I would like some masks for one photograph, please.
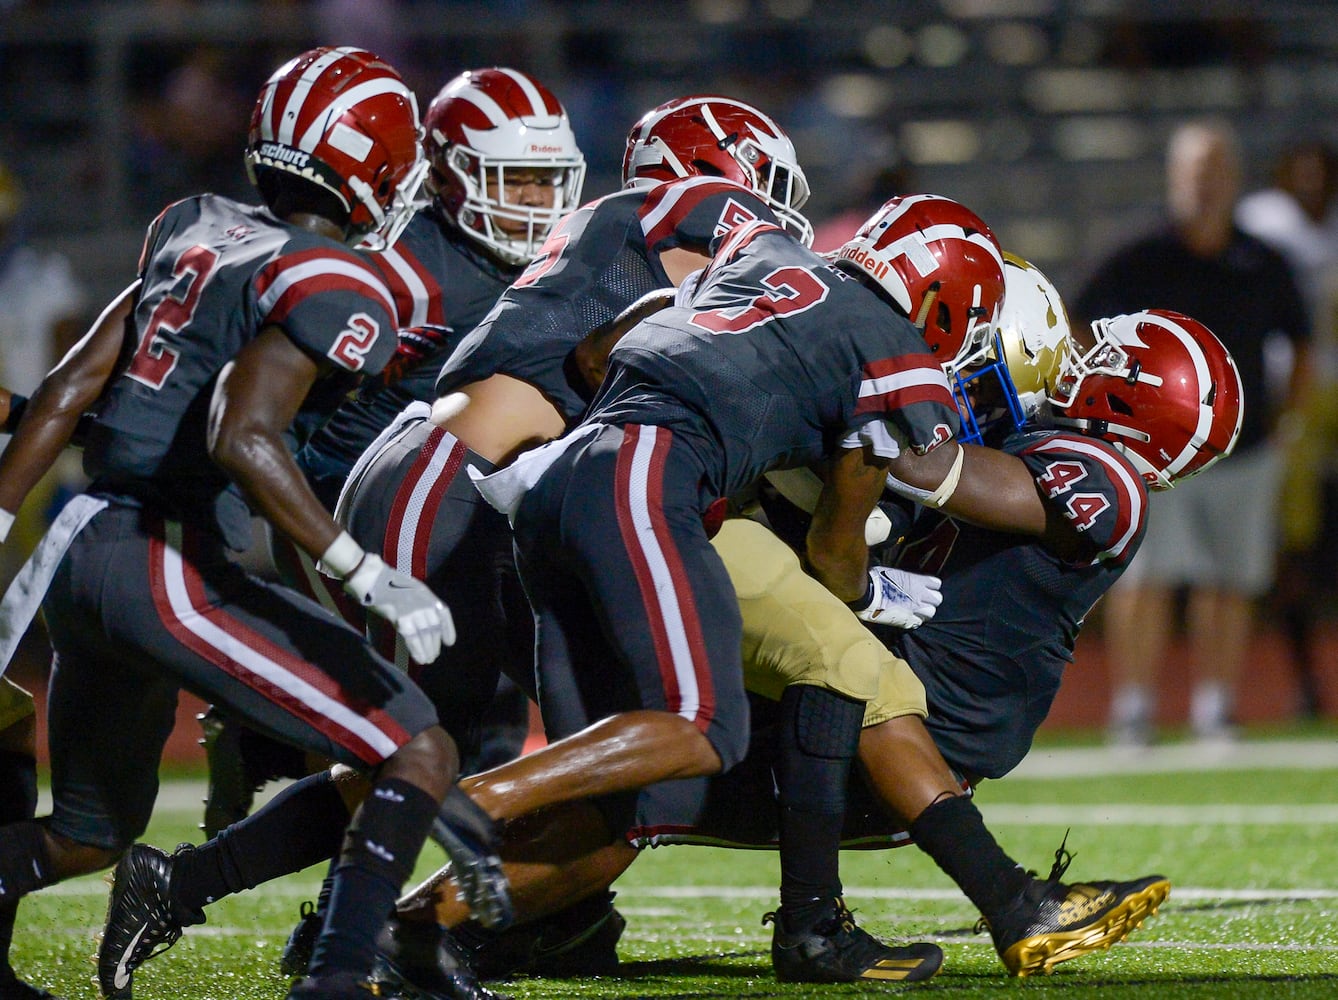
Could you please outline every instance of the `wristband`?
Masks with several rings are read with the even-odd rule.
[[[342,579],[347,578],[361,563],[365,555],[364,551],[346,531],[342,531],[320,557],[320,563],[332,574]]]
[[[6,540],[15,520],[15,515],[7,510],[0,509],[0,544]]]
[[[874,576],[871,571],[867,576],[867,584],[865,594],[860,598],[854,601],[846,602],[847,605],[852,611],[857,613],[865,610],[871,606],[875,596],[875,588]]]

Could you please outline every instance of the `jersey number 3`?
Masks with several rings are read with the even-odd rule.
[[[155,390],[160,389],[176,366],[180,352],[169,346],[162,334],[178,332],[188,325],[198,304],[201,293],[220,256],[208,247],[197,245],[184,252],[174,265],[173,274],[179,281],[170,292],[164,296],[154,309],[127,372],[130,377]]]
[[[715,309],[694,313],[690,320],[693,325],[713,333],[741,334],[766,323],[777,317],[803,312],[815,306],[826,298],[831,290],[808,270],[794,265],[773,270],[761,283],[772,292],[757,297],[746,306]]]

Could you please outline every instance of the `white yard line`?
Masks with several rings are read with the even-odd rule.
[[[1062,778],[1104,775],[1236,770],[1280,769],[1291,770],[1338,769],[1338,738],[1309,740],[1241,741],[1230,743],[1182,743],[1133,749],[1125,747],[1036,747],[1009,776],[1032,778]]]

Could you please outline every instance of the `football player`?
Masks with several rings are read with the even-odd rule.
[[[436,425],[427,421],[426,407],[412,409],[352,473],[339,512],[353,536],[380,547],[387,558],[446,589],[465,585],[510,566],[510,534],[505,519],[482,502],[462,470],[465,463],[485,470],[507,463],[522,449],[556,436],[584,409],[588,396],[575,349],[587,329],[609,327],[642,293],[670,287],[708,261],[711,241],[738,223],[759,218],[784,221],[801,238],[810,231],[799,211],[808,190],[786,134],[762,112],[722,96],[699,96],[672,101],[650,112],[632,129],[624,162],[627,191],[601,199],[569,217],[552,235],[541,254],[450,359],[437,386],[441,393],[464,391],[472,402],[463,412]],[[887,957],[888,950],[865,935],[846,936],[868,944],[867,965]],[[491,689],[483,682],[459,697],[474,700]],[[915,960],[928,974],[938,967]],[[242,837],[245,823],[229,833]]]
[[[304,53],[274,71],[253,110],[245,158],[264,207],[204,194],[169,205],[149,227],[136,280],[38,389],[0,462],[0,534],[89,407],[98,407],[84,453],[92,485],[69,504],[42,545],[54,569],[42,603],[56,656],[49,707],[54,809],[47,821],[13,823],[0,829],[0,893],[6,906],[31,891],[111,864],[146,827],[156,792],[158,758],[174,719],[178,687],[190,688],[269,732],[367,775],[373,786],[351,822],[333,778],[302,787],[311,816],[340,815],[339,823],[312,822],[304,831],[330,856],[341,853],[338,890],[308,975],[289,990],[292,997],[363,997],[377,933],[456,774],[457,755],[426,697],[352,629],[303,597],[245,574],[226,553],[249,542],[251,508],[324,564],[367,608],[393,622],[418,660],[430,660],[454,632],[448,610],[426,586],[362,550],[323,509],[294,463],[287,436],[328,384],[378,373],[396,351],[394,305],[385,284],[350,247],[360,242],[390,245],[414,208],[423,173],[416,101],[395,70],[369,52],[351,48],[320,48]],[[98,981],[105,996],[127,996],[149,927],[195,923],[210,883],[229,878],[218,868],[198,872],[205,895],[196,901],[145,894],[123,922],[109,927],[99,950]],[[113,903],[130,879],[118,864]],[[178,868],[191,868],[188,848],[177,855]]]
[[[905,632],[870,624],[921,676],[929,693],[929,719],[888,713],[901,699],[888,684],[897,675],[890,659],[883,689],[868,703],[858,751],[864,777],[852,794],[844,840],[847,847],[890,846],[916,839],[982,911],[1001,960],[1014,976],[1036,973],[1121,940],[1159,907],[1170,887],[1157,875],[1121,882],[1062,883],[1068,859],[1062,848],[1045,880],[1026,875],[990,838],[970,800],[906,782],[906,761],[938,756],[925,727],[953,767],[952,780],[962,787],[1006,773],[1021,759],[1050,704],[1085,613],[1127,564],[1141,539],[1148,489],[1160,489],[1208,467],[1232,449],[1241,411],[1240,381],[1228,353],[1206,328],[1187,317],[1155,310],[1096,323],[1096,343],[1080,355],[1069,356],[1067,319],[1057,292],[1038,268],[1007,257],[1008,292],[991,354],[964,369],[951,365],[965,424],[1022,461],[1038,486],[1029,503],[1049,514],[1043,533],[996,533],[918,506],[909,525],[898,508],[893,536],[908,538],[901,564],[940,572],[947,600],[935,616]],[[756,713],[746,762],[712,781],[703,809],[673,809],[672,800],[644,798],[627,839],[577,857],[568,839],[564,888],[574,894],[595,892],[622,871],[643,846],[680,843],[774,847],[779,827],[773,775],[778,763],[775,703],[812,661],[855,646],[831,614],[822,633],[791,631],[785,657],[766,654],[767,643],[745,628],[744,666]],[[754,542],[764,529],[745,520],[728,544],[740,553],[724,555],[747,622],[777,620],[774,593],[812,582],[795,561],[781,562]],[[500,976],[515,967],[517,929],[498,940],[465,925],[451,889],[437,889],[435,916],[475,946],[480,973]],[[787,509],[772,502],[773,524],[787,517]],[[421,903],[429,885],[408,897]],[[888,812],[904,819],[889,827]]]
[[[444,360],[530,262],[557,221],[578,206],[586,168],[563,105],[543,83],[516,69],[496,67],[464,71],[441,88],[423,116],[429,204],[416,213],[393,248],[366,255],[393,294],[401,331],[395,363],[378,379],[365,381],[354,397],[340,406],[297,454],[297,462],[323,504],[332,512],[354,461],[411,401],[435,399],[434,382]],[[397,654],[394,633],[373,628],[380,650],[406,668],[435,703],[441,724],[461,746],[463,772],[476,771],[483,721],[491,712],[514,719],[490,765],[518,754],[528,730],[528,698],[511,685],[511,700],[491,706],[487,699],[507,658],[529,667],[533,642],[531,620],[513,572],[504,572],[510,557],[475,548],[464,562],[473,572],[434,576],[434,585],[451,587],[445,599],[456,615],[457,639],[437,663],[424,669],[410,663],[402,644]],[[305,763],[213,712],[203,719],[211,776],[203,826],[208,837],[247,815],[257,787],[270,777],[308,774]],[[362,611],[296,547],[280,536],[273,540],[274,561],[285,581],[358,624]],[[377,552],[383,548],[380,538],[367,542]],[[395,552],[382,555],[397,566]]]

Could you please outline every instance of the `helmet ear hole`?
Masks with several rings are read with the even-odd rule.
[[[937,314],[937,325],[940,330],[946,334],[952,335],[952,328],[951,313],[947,303],[940,299],[938,303]]]
[[[1106,399],[1107,406],[1111,412],[1116,413],[1125,417],[1133,417],[1135,410],[1122,398],[1112,393],[1108,393]]]

